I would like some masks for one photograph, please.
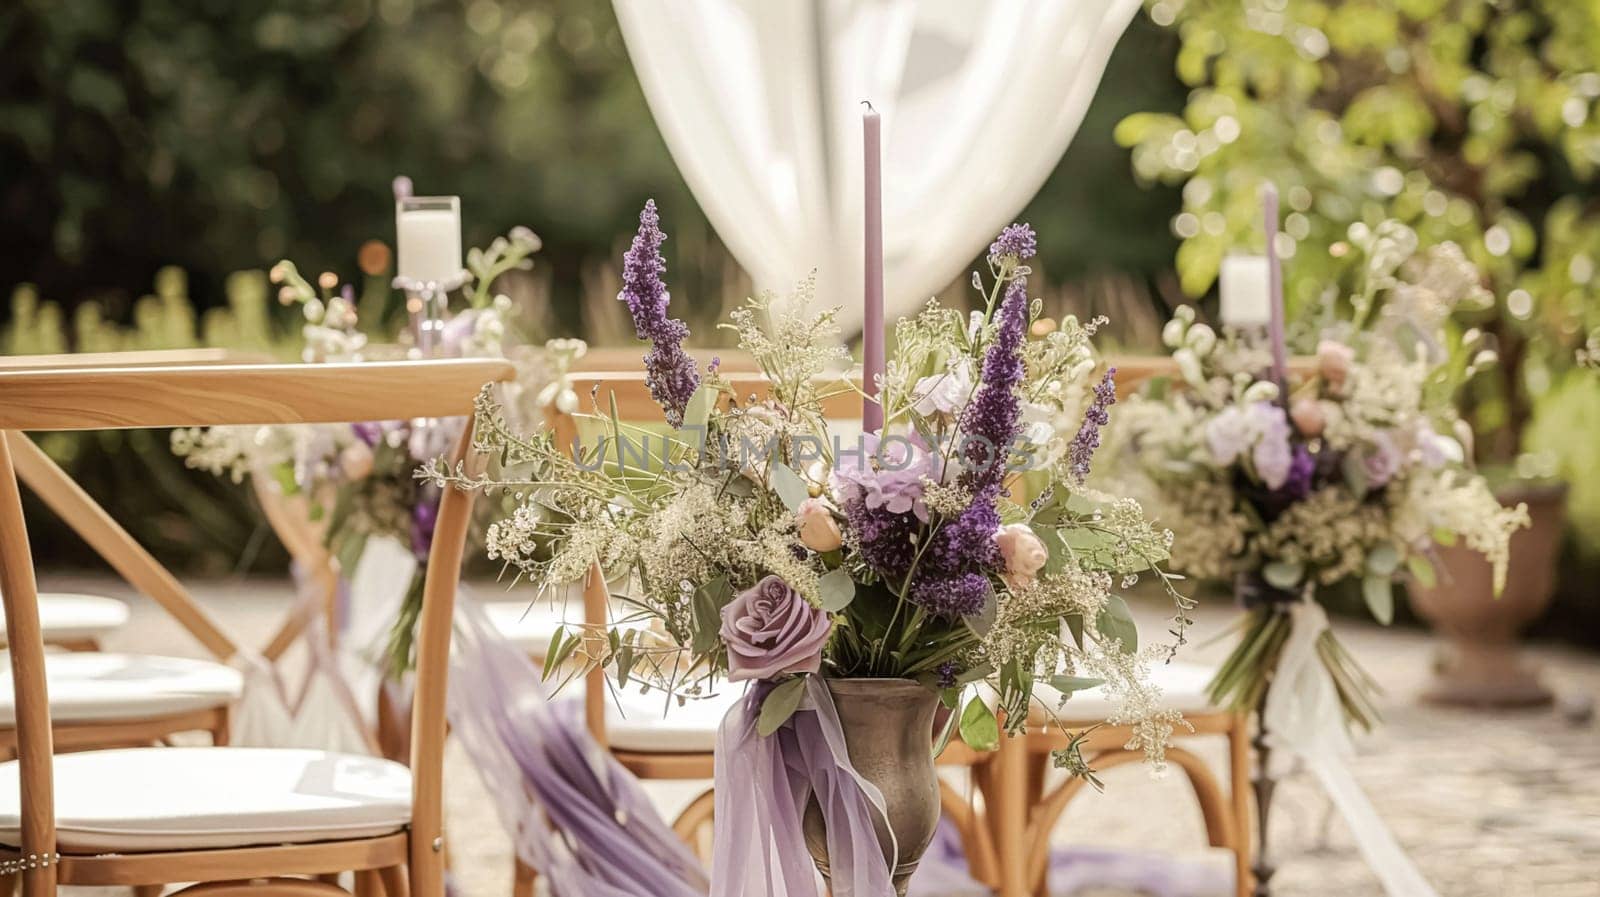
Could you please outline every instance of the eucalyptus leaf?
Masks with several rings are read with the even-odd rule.
[[[1047,559],[1042,571],[1047,575],[1058,574],[1065,568],[1070,559],[1070,554],[1057,529],[1050,528],[1036,527],[1034,531],[1047,550]]]
[[[769,467],[769,483],[779,496],[786,508],[792,512],[797,512],[800,506],[809,496],[809,491],[804,481],[791,468],[775,460]]]
[[[1437,577],[1435,569],[1432,563],[1428,558],[1418,555],[1414,555],[1407,559],[1407,567],[1412,577],[1417,583],[1425,588],[1433,588],[1437,583]]]
[[[775,732],[791,717],[798,708],[805,692],[805,676],[799,676],[788,680],[774,687],[764,700],[758,717],[757,728],[758,734],[763,737],[771,736]]]
[[[1136,653],[1138,646],[1137,628],[1127,604],[1121,597],[1113,595],[1108,597],[1096,621],[1096,629],[1105,638],[1119,640],[1124,653]]]
[[[856,587],[848,572],[841,568],[825,573],[819,580],[820,603],[823,610],[836,613],[842,611],[853,602],[856,592]]]
[[[1264,565],[1262,569],[1262,577],[1267,583],[1275,588],[1286,591],[1294,588],[1299,585],[1304,575],[1304,565],[1299,562],[1273,561]]]
[[[732,589],[725,577],[717,577],[702,586],[695,591],[692,603],[694,626],[691,648],[695,654],[707,654],[716,647],[721,625],[721,610],[732,600]]]
[[[710,413],[715,404],[717,391],[715,387],[703,381],[691,396],[685,407],[681,429],[698,428],[703,431],[709,419]]]
[[[1357,496],[1366,496],[1369,485],[1369,478],[1361,454],[1353,451],[1346,455],[1342,463],[1341,468],[1347,487]]]
[[[1062,675],[1053,675],[1048,681],[1050,686],[1064,695],[1068,695],[1077,691],[1095,688],[1104,684],[1104,680],[1099,678]]]
[[[1078,649],[1082,651],[1084,647],[1084,620],[1081,613],[1073,613],[1062,617]]]
[[[973,697],[967,704],[960,717],[959,728],[963,741],[974,750],[986,752],[999,749],[999,727],[993,712],[979,697]]]
[[[1373,576],[1389,577],[1397,570],[1400,562],[1400,555],[1393,545],[1388,543],[1381,543],[1369,551],[1366,560],[1366,571]]]
[[[1364,599],[1374,618],[1382,625],[1388,625],[1393,621],[1394,611],[1393,584],[1388,576],[1371,575],[1364,578],[1362,588]]]
[[[626,687],[632,670],[634,659],[634,647],[632,643],[633,633],[629,632],[627,637],[620,639],[614,651],[616,684],[619,689]]]

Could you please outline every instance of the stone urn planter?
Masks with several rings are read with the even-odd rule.
[[[910,679],[849,678],[825,680],[838,714],[850,762],[858,773],[882,792],[888,817],[888,829],[875,814],[874,822],[882,852],[889,864],[896,894],[904,897],[909,880],[933,837],[940,816],[940,793],[930,739],[939,696]],[[830,875],[826,828],[819,806],[813,800],[806,808],[802,826],[808,850],[826,880]],[[890,856],[891,845],[898,849]]]
[[[1566,486],[1559,484],[1521,484],[1497,490],[1503,504],[1527,503],[1532,525],[1512,535],[1507,585],[1499,597],[1494,596],[1491,567],[1482,557],[1464,546],[1439,547],[1439,581],[1429,589],[1413,583],[1409,592],[1412,607],[1444,639],[1435,660],[1433,679],[1423,694],[1425,700],[1445,704],[1484,707],[1533,706],[1548,703],[1553,695],[1540,681],[1538,670],[1520,655],[1518,634],[1545,611],[1551,599],[1564,526]]]

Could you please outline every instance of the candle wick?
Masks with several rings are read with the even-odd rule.
[[[858,101],[867,108],[870,112],[877,112],[871,101],[866,99]]]

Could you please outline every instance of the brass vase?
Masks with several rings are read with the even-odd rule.
[[[849,758],[856,771],[881,791],[887,814],[887,825],[874,813],[874,824],[886,860],[890,865],[895,894],[904,897],[911,876],[934,835],[940,817],[940,795],[932,748],[932,730],[939,697],[913,680],[881,678],[826,679],[841,725]],[[825,822],[815,800],[809,802],[803,820],[803,830],[808,849],[825,879],[830,875]],[[898,846],[894,857],[890,857],[891,844]]]

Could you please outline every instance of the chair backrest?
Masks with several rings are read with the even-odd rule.
[[[516,373],[508,361],[456,360],[303,365],[154,365],[142,367],[0,369],[0,521],[0,590],[10,643],[22,804],[21,853],[47,855],[55,853],[51,726],[34,573],[18,483],[20,469],[39,460],[22,431],[337,422],[470,416],[475,396],[484,383],[511,380]],[[425,586],[418,640],[417,684],[412,711],[413,820],[411,830],[412,881],[425,886],[418,893],[442,894],[442,761],[447,667],[452,615],[471,506],[471,495],[449,488],[442,497]],[[23,871],[24,893],[52,893],[55,882],[53,865]],[[454,450],[456,460],[466,459],[472,432],[470,422]]]

